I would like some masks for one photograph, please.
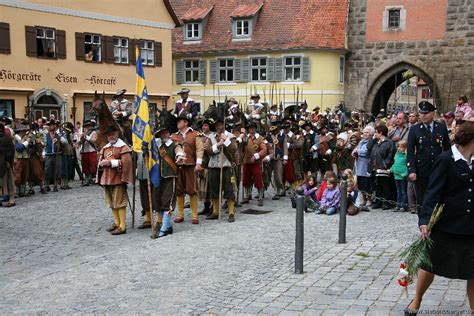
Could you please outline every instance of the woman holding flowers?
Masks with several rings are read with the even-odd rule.
[[[431,284],[435,275],[442,276],[447,278],[467,280],[467,294],[471,310],[474,310],[474,175],[474,122],[465,121],[458,127],[454,139],[454,145],[435,160],[421,211],[419,215],[419,226],[423,240],[431,239],[433,245],[428,251],[429,263],[423,263],[418,275],[416,286],[416,295],[405,311],[405,315],[415,315],[420,307],[423,296]],[[444,205],[443,211],[432,213],[436,205]]]

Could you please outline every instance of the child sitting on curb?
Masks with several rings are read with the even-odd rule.
[[[319,207],[319,205],[316,200],[316,193],[317,189],[316,182],[315,178],[313,176],[309,176],[306,181],[303,185],[302,188],[304,192],[305,200],[305,211],[308,212],[312,212],[316,211]]]
[[[330,178],[336,178],[336,176],[335,172],[331,171],[326,171],[324,175],[324,178],[319,189],[319,190],[316,195],[316,199],[317,201],[321,201],[322,197],[327,186],[327,180]]]
[[[317,214],[321,214],[325,213],[328,215],[332,215],[336,213],[340,205],[341,192],[337,182],[336,178],[329,178],[327,181],[327,187],[323,194],[322,199],[321,197],[320,207],[316,213]]]

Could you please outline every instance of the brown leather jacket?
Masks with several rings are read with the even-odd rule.
[[[191,128],[187,128],[189,129],[183,134],[179,131],[171,135],[171,140],[177,144],[181,145],[183,149],[185,154],[185,158],[183,162],[180,162],[181,165],[191,165],[202,164],[202,161],[204,153],[204,149],[202,137],[199,132],[195,131]]]
[[[267,150],[265,140],[262,136],[258,135],[258,137],[252,137],[251,135],[247,135],[246,139],[243,140],[244,144],[243,163],[245,164],[261,162],[263,158],[267,155]],[[257,155],[259,159],[255,159],[252,163],[251,159],[252,157],[256,158],[255,155]]]
[[[112,165],[106,168],[98,168],[98,174],[99,184],[104,186],[119,185],[128,183],[129,184],[133,183],[133,173],[132,154],[131,156],[132,149],[120,139],[112,147],[109,143],[101,149],[99,156],[99,163],[103,160],[110,160]]]

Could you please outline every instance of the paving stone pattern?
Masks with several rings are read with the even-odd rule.
[[[248,207],[238,209],[235,223],[200,220],[200,225],[191,225],[189,209],[184,223],[174,225],[175,233],[163,239],[151,240],[148,232],[131,228],[131,216],[128,217],[128,234],[120,236],[111,236],[105,230],[111,223],[112,213],[105,207],[100,189],[95,186],[81,189],[76,182],[73,190],[19,199],[16,208],[0,208],[1,219],[0,224],[0,314],[39,314],[85,313],[90,314],[198,314],[367,315],[400,315],[409,300],[395,281],[399,263],[398,253],[417,235],[416,218],[412,214],[378,210],[348,218],[347,244],[338,245],[338,228],[339,216],[305,214],[305,254],[304,275],[294,275],[295,213],[288,198],[278,201],[265,200],[264,208],[257,207],[255,199]],[[423,308],[460,311],[469,309],[465,294],[465,282],[436,278],[423,303]],[[271,210],[271,213],[260,215],[239,214],[246,208]],[[143,219],[138,216],[137,224]]]

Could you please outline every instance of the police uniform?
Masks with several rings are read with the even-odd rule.
[[[430,235],[433,241],[433,246],[430,252],[432,267],[424,267],[429,271],[437,275],[453,279],[473,280],[474,278],[474,187],[474,157],[467,161],[454,144],[449,150],[442,153],[435,160],[426,192],[422,209],[419,215],[419,225],[428,225],[432,213],[437,204],[444,205],[441,215]]]
[[[432,167],[435,160],[442,152],[448,150],[450,147],[449,135],[445,125],[434,121],[429,124],[418,123],[411,127],[408,135],[407,148],[407,162],[408,174],[416,173],[415,189],[417,201],[420,206],[423,202],[424,195],[432,171]],[[419,105],[420,112],[431,112],[436,109],[432,104],[426,101],[422,101]]]

